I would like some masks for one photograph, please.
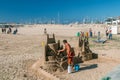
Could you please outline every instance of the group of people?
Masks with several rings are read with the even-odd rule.
[[[64,48],[60,50],[58,50],[59,53],[62,52],[66,51],[68,60],[68,65],[72,66],[72,69],[74,67],[73,62],[73,57],[75,56],[74,53],[73,51],[72,53],[71,46],[67,41],[68,40],[63,40]],[[85,37],[93,37],[93,33],[91,28],[90,27],[89,32],[84,33],[86,32],[81,32],[81,31],[77,33],[77,35],[76,36],[80,37],[78,36]],[[112,39],[112,30],[111,29],[107,29],[106,32],[106,36],[110,39]],[[98,40],[100,40],[100,31],[98,31]],[[44,28],[44,34],[48,33],[47,32],[46,28]],[[95,31],[94,34],[95,36]]]
[[[6,33],[6,28],[2,28],[2,33]]]
[[[93,37],[93,33],[91,28],[90,27],[89,32],[81,32],[83,31],[77,32],[76,36],[79,37],[79,36],[86,37]]]
[[[106,36],[108,39],[112,39],[112,32],[111,28],[107,29],[106,30]]]
[[[76,36],[79,37],[79,36],[86,37],[91,37],[95,36],[95,32],[93,33],[91,28],[90,27],[89,32],[83,32],[81,31],[76,33]],[[108,39],[112,39],[112,30],[113,29],[109,28],[107,29],[106,30],[106,36]],[[100,34],[100,31],[98,31],[98,35]],[[100,36],[98,36],[98,37],[99,37]]]
[[[12,32],[12,28],[10,27],[8,28],[1,28],[2,32],[3,33],[7,34],[11,34]],[[13,34],[16,34],[18,31],[17,27],[13,32]]]

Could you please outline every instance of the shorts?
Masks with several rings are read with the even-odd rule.
[[[68,65],[73,64],[73,57],[68,57]]]

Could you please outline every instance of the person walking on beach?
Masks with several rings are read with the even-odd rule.
[[[94,38],[96,36],[96,32],[94,30]]]
[[[109,30],[107,28],[105,32],[106,34],[106,38],[108,38]]]
[[[90,37],[94,36],[92,34],[92,29],[90,27],[89,31]]]
[[[112,30],[110,28],[109,32],[109,36],[108,34],[110,41],[112,38]]]
[[[45,27],[44,30],[44,34],[47,34],[47,31]]]
[[[2,33],[5,31],[3,30],[5,29],[1,28]]]
[[[63,40],[63,43],[65,46],[63,49],[58,51],[59,53],[65,51],[66,51],[68,59],[68,65],[72,66],[73,68],[73,62],[74,52],[72,52],[70,44],[66,41],[68,40]]]
[[[88,38],[88,33],[87,31],[85,36]]]
[[[6,33],[6,28],[2,28],[2,33]]]
[[[81,37],[84,37],[84,32],[81,32]]]
[[[14,30],[13,34],[17,34],[18,30],[16,27],[16,30]]]
[[[98,31],[98,40],[99,42],[101,37],[100,36],[100,31]]]
[[[9,27],[7,33],[8,34],[10,34],[12,31],[11,27]]]

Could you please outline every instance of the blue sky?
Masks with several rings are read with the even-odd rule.
[[[67,20],[78,20],[84,18],[93,18],[102,19],[106,17],[115,16],[120,16],[120,0],[0,0],[0,22],[23,22],[27,21],[42,20],[48,20],[53,19],[57,20],[58,16],[58,12],[59,13],[60,19],[60,21],[69,19]]]

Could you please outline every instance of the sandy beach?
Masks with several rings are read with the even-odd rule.
[[[51,80],[41,73],[41,75],[37,75],[36,72],[35,72],[30,69],[33,64],[40,58],[42,58],[42,52],[43,52],[41,43],[44,41],[44,28],[46,28],[48,34],[52,34],[54,33],[56,37],[56,40],[58,40],[62,41],[63,39],[67,39],[70,44],[74,47],[76,46],[76,39],[75,34],[80,31],[86,32],[90,30],[89,29],[90,27],[95,34],[95,36],[97,36],[97,32],[100,31],[101,33],[101,37],[104,38],[105,38],[105,28],[108,26],[104,24],[90,24],[70,25],[54,25],[48,24],[46,25],[26,25],[23,27],[19,27],[18,29],[18,33],[17,35],[9,34],[2,34],[0,30],[0,80]],[[87,61],[81,64],[80,63],[81,70],[75,73],[69,74],[67,72],[61,72],[61,74],[54,74],[65,80],[99,80],[112,70],[113,68],[117,67],[120,63],[119,58],[120,60],[120,53],[119,55],[120,47],[120,43],[119,45],[120,39],[120,35],[113,35],[113,40],[109,40],[104,44],[98,43],[94,43],[92,40],[96,39],[96,37],[88,39],[90,44],[90,48],[93,52],[98,54],[99,58],[94,60]]]

